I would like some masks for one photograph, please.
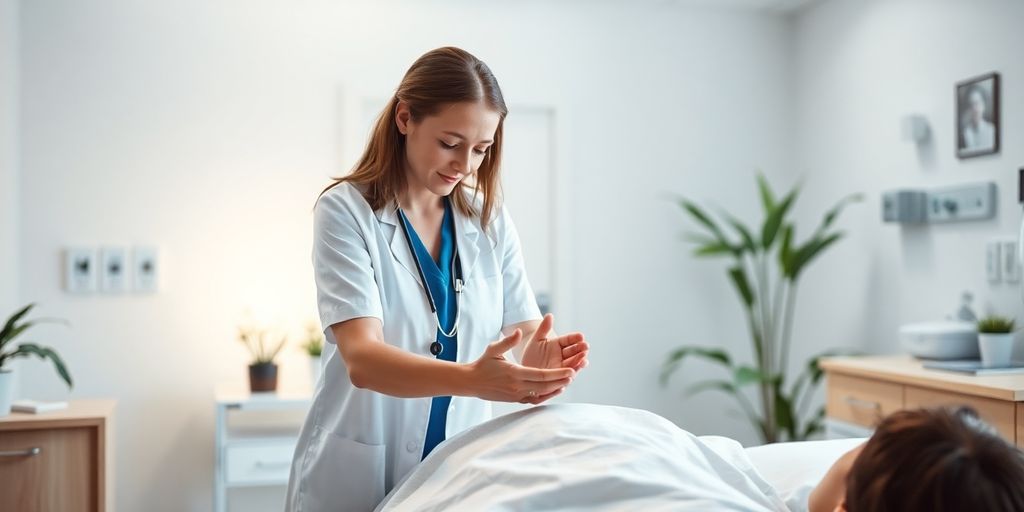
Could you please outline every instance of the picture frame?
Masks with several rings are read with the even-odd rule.
[[[1000,145],[1000,76],[996,71],[958,82],[955,87],[956,109],[956,156],[961,159],[997,153]]]

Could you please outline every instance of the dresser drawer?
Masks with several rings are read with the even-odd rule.
[[[828,417],[863,426],[872,428],[883,418],[889,414],[903,408],[903,385],[833,373],[828,373],[828,379],[826,408]]]
[[[7,430],[0,432],[0,490],[0,511],[64,511],[68,512],[85,511],[96,511],[98,507],[98,478],[97,467],[98,447],[97,430],[86,427],[19,430]]]
[[[1014,402],[1004,401],[989,398],[973,396],[951,392],[929,389],[908,385],[905,390],[905,408],[910,409],[944,406],[953,406],[964,405],[969,406],[976,410],[981,418],[993,426],[1007,440],[1014,442],[1016,438],[1016,411]]]
[[[227,483],[233,485],[249,485],[284,484],[288,481],[292,459],[297,442],[293,440],[276,443],[232,445],[227,448],[226,459],[226,475]]]

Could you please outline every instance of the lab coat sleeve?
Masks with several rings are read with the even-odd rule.
[[[324,330],[335,324],[359,317],[374,317],[383,320],[383,309],[366,241],[355,216],[341,195],[328,192],[319,199],[314,212],[314,231],[312,256],[320,320]],[[333,340],[333,336],[328,336],[327,340]]]
[[[500,216],[497,220],[498,224],[499,245],[502,249],[503,317],[502,328],[525,321],[542,319],[533,290],[529,283],[526,272],[519,239],[517,231],[507,210],[503,206],[500,211]]]

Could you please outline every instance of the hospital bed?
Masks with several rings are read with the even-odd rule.
[[[559,404],[541,406],[501,416],[453,437],[437,447],[421,464],[390,492],[376,510],[380,512],[461,510],[516,511],[712,511],[716,510],[771,511],[806,511],[807,496],[835,460],[864,440],[850,439],[789,443],[744,448],[734,440],[716,436],[694,436],[654,413],[635,409],[589,404]]]

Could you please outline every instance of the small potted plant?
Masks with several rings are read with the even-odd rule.
[[[989,315],[979,320],[977,324],[979,334],[978,336],[982,365],[988,367],[1001,367],[1010,366],[1014,340],[1014,320],[1009,318],[995,315]]]
[[[311,383],[315,386],[318,381],[320,376],[322,363],[321,358],[324,340],[324,336],[315,322],[307,324],[305,341],[300,348],[307,353],[310,358],[310,371]]]
[[[286,337],[282,336],[279,340],[268,340],[272,335],[267,331],[254,328],[239,328],[239,339],[248,349],[254,358],[249,367],[250,392],[274,392],[277,387],[278,368],[274,360],[286,342]]]
[[[14,387],[13,372],[9,369],[5,369],[6,363],[16,358],[34,355],[42,359],[48,359],[52,361],[58,374],[67,385],[72,389],[72,380],[63,361],[57,353],[51,348],[32,343],[20,343],[17,347],[13,346],[13,341],[35,324],[46,322],[62,322],[52,319],[23,320],[36,304],[29,304],[9,317],[0,331],[0,417],[10,414]]]

